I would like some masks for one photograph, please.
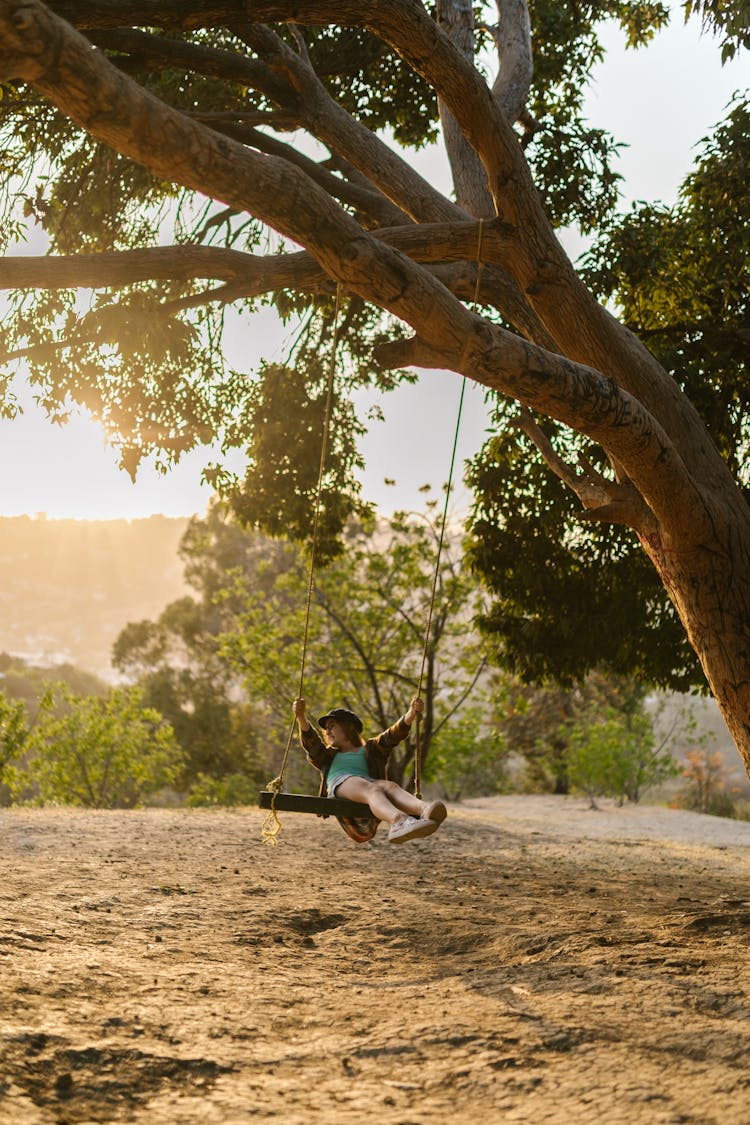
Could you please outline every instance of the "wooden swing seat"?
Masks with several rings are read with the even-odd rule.
[[[344,817],[356,819],[368,819],[372,817],[372,813],[368,805],[341,798],[334,798],[286,793],[276,794],[274,803],[274,792],[267,790],[262,790],[259,795],[259,808],[270,809],[274,807],[279,811],[317,814],[325,816]]]

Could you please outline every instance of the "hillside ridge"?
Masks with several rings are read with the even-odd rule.
[[[130,621],[156,617],[169,602],[187,593],[178,548],[190,519],[156,515],[143,519],[79,520],[24,516],[0,517],[0,649],[34,663],[60,663],[66,661],[111,680],[114,675],[110,662],[111,647],[120,630]]]

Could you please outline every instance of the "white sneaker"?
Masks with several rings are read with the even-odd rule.
[[[420,816],[424,819],[428,819],[432,821],[438,826],[444,821],[447,815],[447,810],[443,801],[439,800],[435,800],[425,805]]]
[[[388,843],[401,843],[416,838],[421,838],[432,834],[437,828],[437,824],[429,819],[407,816],[403,819],[391,825],[388,835]]]

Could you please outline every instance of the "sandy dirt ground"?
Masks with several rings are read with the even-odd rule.
[[[315,1122],[420,1125],[429,1122],[750,1123],[750,824],[642,807],[591,812],[572,798],[489,798],[456,807],[435,837],[401,846],[351,844],[334,821],[287,814],[277,849],[261,845],[259,811],[142,811],[0,810],[0,1122],[22,1125],[102,1122],[231,1123],[274,1118],[291,1125]]]

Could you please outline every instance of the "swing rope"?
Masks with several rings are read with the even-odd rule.
[[[434,573],[417,691],[417,697],[421,698],[426,663],[429,650],[430,636],[439,577],[439,570],[444,541],[462,414],[467,380],[464,374],[461,383],[461,388],[444,507],[443,511]],[[421,800],[421,762],[422,758],[421,735],[421,715],[416,716],[415,752],[413,777],[415,795]],[[476,278],[472,304],[477,304],[479,294],[483,264],[481,255],[482,250],[484,219],[479,219],[476,259]]]
[[[331,354],[327,385],[322,442],[311,543],[309,572],[298,691],[298,698],[302,697],[307,654],[311,608],[313,593],[323,483],[332,409],[341,298],[341,285],[337,282]],[[417,692],[417,697],[421,698],[439,577],[439,571],[445,535],[466,386],[466,375],[462,380],[444,507],[441,523]],[[277,814],[276,799],[283,789],[283,783],[296,725],[296,717],[292,722],[279,774],[265,786],[272,794],[270,809],[262,826],[262,842],[276,847],[282,826]],[[479,218],[476,258],[476,278],[472,302],[476,305],[478,301],[483,266],[482,251],[484,220]],[[416,716],[416,744],[414,764],[414,783],[416,796],[421,799],[421,736],[420,731],[421,715]]]
[[[311,543],[304,627],[297,698],[302,698],[307,655],[311,607],[312,602],[323,484],[332,410],[341,298],[341,284],[337,283],[330,362],[327,383],[321,450]],[[292,721],[279,775],[267,783],[266,789],[273,793],[270,809],[262,825],[262,842],[276,847],[282,826],[276,811],[276,798],[283,788],[284,777],[295,731],[296,721],[295,717]]]

